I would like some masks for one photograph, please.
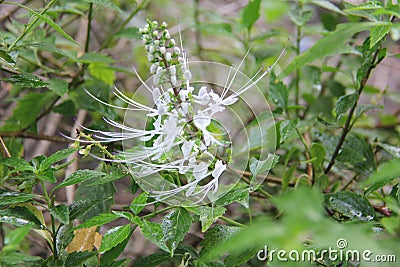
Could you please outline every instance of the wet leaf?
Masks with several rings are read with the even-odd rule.
[[[4,159],[1,159],[0,161],[0,165],[4,165],[13,168],[12,172],[27,171],[36,171],[34,170],[36,169],[23,159],[21,158],[8,158]]]
[[[63,224],[67,225],[68,223],[69,225],[69,209],[66,205],[62,204],[50,208],[50,212],[53,217]]]
[[[339,98],[336,104],[335,110],[336,114],[336,122],[338,122],[346,113],[347,115],[348,110],[354,106],[354,104],[358,101],[359,95],[356,93],[352,93],[354,94],[350,94],[342,96]]]
[[[357,219],[363,221],[369,221],[375,219],[375,211],[367,200],[361,195],[353,192],[347,191],[342,191],[334,194],[330,194],[326,195],[326,202],[328,207],[338,212],[343,215],[352,219]]]
[[[77,252],[73,252],[68,254],[67,258],[64,264],[65,267],[71,267],[82,266],[81,264],[83,263],[90,258],[98,254],[97,253],[96,251],[79,251]]]
[[[104,176],[107,174],[102,172],[91,170],[78,170],[66,178],[59,184],[53,189],[56,189],[80,183],[93,178],[98,177]]]
[[[163,241],[163,230],[160,224],[148,221],[144,219],[143,219],[140,224],[140,229],[144,236],[156,245],[163,250],[167,252],[169,251],[167,247]]]
[[[99,226],[108,223],[117,219],[121,217],[113,213],[103,213],[105,214],[100,214],[94,217],[92,217],[80,224],[79,226],[75,227],[75,229],[87,228],[95,226]]]
[[[26,88],[38,88],[47,86],[48,84],[40,79],[40,78],[30,73],[21,73],[23,74],[19,74],[3,79],[3,80],[16,85]]]
[[[231,190],[226,194],[217,200],[215,203],[216,206],[225,206],[230,204],[234,202],[237,202],[243,206],[243,207],[248,208],[249,206],[249,188],[245,187],[236,187]]]
[[[4,188],[0,188],[0,206],[3,205],[7,205],[20,203],[30,201],[32,201],[35,196],[36,195],[26,193],[18,192],[10,190]]]
[[[101,266],[102,266],[106,267],[111,266],[112,262],[122,253],[129,241],[134,231],[137,226],[133,226],[132,228],[131,226],[130,232],[123,241],[114,247],[104,253],[101,258]]]
[[[184,208],[176,208],[176,209],[164,216],[161,223],[161,227],[163,231],[163,239],[172,257],[174,252],[178,245],[183,239],[186,234],[189,230],[192,224],[192,218],[189,212]]]
[[[119,226],[113,228],[109,230],[104,234],[101,245],[100,250],[99,248],[100,253],[103,253],[115,247],[122,242],[130,235],[131,231],[131,227],[128,223],[127,225]]]
[[[199,206],[197,207],[193,207],[189,208],[188,207],[189,211],[193,212],[198,215],[201,223],[202,228],[202,232],[206,232],[218,218],[222,216],[226,211],[226,208],[219,206],[212,207],[204,206]]]
[[[144,192],[143,192],[140,194],[132,200],[132,201],[129,208],[133,213],[134,215],[138,215],[143,209],[146,205],[148,196],[148,193]]]

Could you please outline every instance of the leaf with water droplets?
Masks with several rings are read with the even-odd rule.
[[[163,240],[167,247],[172,257],[176,248],[181,240],[182,241],[185,235],[189,230],[192,223],[192,218],[189,212],[184,208],[177,208],[163,217],[161,225],[163,232]]]
[[[127,225],[115,227],[107,231],[103,237],[100,249],[99,251],[102,253],[107,251],[111,249],[119,244],[125,240],[130,233],[130,224],[127,224]]]
[[[359,194],[353,192],[347,191],[339,192],[333,194],[328,194],[326,197],[327,206],[343,215],[352,219],[356,219],[364,221],[368,221],[372,220],[375,216],[374,210],[366,198]]]

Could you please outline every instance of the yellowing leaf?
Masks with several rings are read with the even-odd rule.
[[[69,253],[81,251],[92,251],[94,247],[98,246],[99,237],[96,237],[97,232],[96,231],[97,226],[95,226],[88,228],[78,229],[74,231],[75,236],[74,237],[70,244],[66,247],[66,251]]]

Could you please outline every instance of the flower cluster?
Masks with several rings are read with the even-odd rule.
[[[171,38],[170,34],[167,28],[167,24],[164,22],[159,25],[157,21],[149,21],[143,28],[139,28],[139,33],[142,34],[142,38],[147,54],[148,61],[152,63],[150,67],[150,73],[155,74],[154,79],[154,84],[159,84],[162,80],[162,72],[164,69],[168,69],[168,75],[167,79],[171,82],[172,86],[176,86],[177,84],[179,74],[175,66],[176,64],[180,64],[181,66],[182,73],[186,79],[190,79],[191,74],[187,68],[186,59],[182,50],[176,44],[175,39]]]

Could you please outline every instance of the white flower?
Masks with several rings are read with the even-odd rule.
[[[157,70],[157,66],[158,68],[157,64],[152,64],[150,68],[150,73],[155,74]]]
[[[201,130],[205,130],[208,125],[210,125],[211,121],[211,117],[206,113],[201,110],[200,109],[194,117],[193,116],[193,121],[196,126],[197,127]]]
[[[170,67],[169,68],[170,75],[176,75],[176,69],[175,65],[173,65]]]
[[[199,91],[198,95],[196,97],[196,95],[194,96],[195,102],[201,105],[207,105],[209,103],[210,97],[210,96],[207,91],[207,87],[206,86],[202,86]]]
[[[165,58],[168,62],[169,61],[172,59],[172,56],[170,52],[166,52],[165,54]]]
[[[177,82],[177,79],[175,75],[171,76],[170,75],[170,80],[172,85],[175,86],[176,86]]]
[[[193,77],[192,76],[191,72],[187,69],[185,70],[183,75],[185,80],[189,80]]]
[[[182,145],[181,150],[182,150],[183,158],[187,160],[189,157],[190,153],[191,153],[194,146],[195,145],[193,141],[187,141],[185,140]]]
[[[216,164],[215,162],[215,167],[212,173],[212,176],[217,179],[218,178],[219,178],[222,173],[226,170],[226,166],[221,160],[217,160]]]
[[[178,55],[181,53],[179,52],[181,52],[179,47],[174,47],[174,53]]]
[[[193,171],[193,175],[196,180],[200,180],[206,177],[207,176],[208,168],[208,164],[204,162],[200,162],[199,164],[194,166]]]

